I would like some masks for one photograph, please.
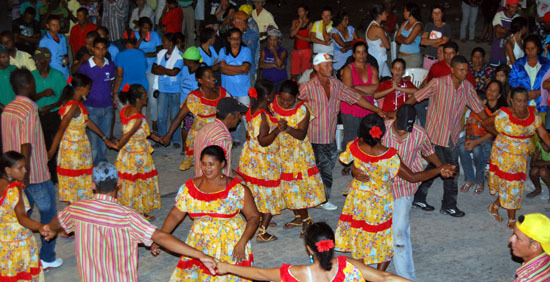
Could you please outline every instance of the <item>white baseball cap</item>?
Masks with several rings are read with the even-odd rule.
[[[329,62],[335,62],[330,54],[326,53],[320,53],[316,55],[315,55],[313,59],[313,65],[319,65],[320,63]]]

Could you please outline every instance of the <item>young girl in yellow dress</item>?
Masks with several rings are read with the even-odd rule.
[[[92,198],[92,171],[93,167],[91,147],[90,142],[86,133],[86,128],[88,128],[97,135],[102,137],[108,147],[112,147],[114,145],[92,120],[88,119],[88,112],[82,103],[89,94],[92,81],[88,76],[81,74],[76,74],[68,79],[68,84],[63,90],[60,100],[62,105],[59,110],[59,114],[61,117],[61,122],[48,153],[48,159],[53,158],[59,146],[57,171],[59,184],[59,195],[60,201],[65,201],[71,203],[81,200]]]
[[[320,175],[319,170],[316,165],[312,146],[307,137],[307,131],[310,121],[313,117],[307,107],[304,101],[297,101],[296,97],[299,93],[297,84],[294,81],[288,80],[283,82],[280,89],[280,93],[270,105],[274,117],[280,120],[283,119],[287,122],[288,130],[279,135],[281,167],[281,186],[283,199],[287,208],[292,209],[295,215],[294,220],[284,225],[284,229],[302,226],[301,237],[308,226],[313,223],[308,213],[307,209],[318,205],[325,201],[324,187]]]
[[[259,216],[251,192],[239,179],[225,176],[222,171],[227,162],[224,151],[221,147],[215,145],[204,148],[201,154],[201,168],[203,172],[202,176],[188,180],[180,189],[176,198],[176,203],[165,220],[161,230],[170,233],[182,222],[187,214],[194,221],[185,242],[190,246],[222,261],[245,266],[250,266],[253,261],[250,239],[254,234],[258,226]],[[231,282],[250,281],[236,276],[212,276],[199,260],[182,256],[169,281],[186,282],[204,281],[217,282]],[[157,244],[153,243],[150,251],[157,255],[159,248]],[[246,220],[243,219],[239,213],[243,214]]]
[[[141,112],[142,108],[147,105],[147,93],[144,88],[140,85],[135,84],[131,86],[126,84],[123,88],[119,95],[121,103],[127,103],[129,104],[120,111],[120,117],[123,128],[123,135],[114,148],[120,150],[115,165],[118,171],[121,184],[118,198],[123,205],[130,207],[142,214],[149,220],[155,218],[147,214],[154,209],[159,209],[161,205],[158,183],[158,174],[153,161],[152,155],[153,149],[146,138],[150,136],[153,141],[160,142],[160,138],[155,135],[150,135],[150,132],[147,120]]]
[[[393,256],[393,240],[391,231],[393,202],[391,183],[396,175],[410,182],[420,182],[434,177],[441,173],[446,177],[451,176],[456,168],[447,164],[430,170],[414,173],[403,163],[394,148],[385,148],[380,142],[386,129],[383,119],[375,114],[369,114],[361,122],[358,134],[359,138],[347,144],[346,149],[340,156],[340,161],[345,164],[353,163],[354,167],[362,172],[360,176],[368,175],[368,179],[354,179],[350,185],[350,192],[347,198],[341,215],[339,219],[336,234],[336,250],[343,252],[351,252],[352,257],[359,260],[363,260],[364,264],[378,264],[378,269],[384,272]]]
[[[0,258],[0,281],[45,281],[42,267],[39,256],[39,251],[34,237],[32,231],[39,231],[44,225],[27,217],[26,213],[30,208],[28,201],[23,191],[23,186],[22,182],[26,173],[25,163],[25,159],[23,155],[14,151],[8,151],[0,157]]]
[[[248,124],[248,138],[242,149],[239,163],[238,172],[243,178],[253,194],[256,205],[261,215],[262,219],[256,240],[260,242],[264,242],[278,240],[275,236],[266,232],[273,215],[279,214],[284,207],[280,186],[280,161],[278,135],[287,129],[286,120],[278,123],[268,110],[268,106],[274,99],[274,88],[272,82],[265,80],[260,80],[256,82],[255,88],[250,89],[249,94],[251,98],[251,107],[246,114],[246,120]]]
[[[193,146],[196,133],[207,124],[215,120],[217,105],[222,98],[230,96],[224,88],[220,86],[216,86],[216,79],[211,68],[207,66],[198,68],[195,74],[199,85],[199,88],[189,93],[187,99],[181,106],[178,114],[172,123],[166,136],[162,137],[163,142],[166,146],[170,143],[172,136],[186,116],[190,113],[193,115],[193,123],[187,135],[184,148],[185,153],[184,158],[180,166],[180,170],[187,170],[193,166],[194,162],[194,157]]]

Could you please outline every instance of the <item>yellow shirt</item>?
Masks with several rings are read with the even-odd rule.
[[[260,13],[258,16],[257,11],[255,8],[252,12],[252,16],[258,25],[259,30],[259,34],[267,31],[268,26],[273,26],[278,29],[278,27],[274,20],[274,19],[273,15],[264,8]],[[266,36],[263,36],[259,38],[262,40],[266,38]]]
[[[320,44],[316,43],[313,43],[313,53],[317,54],[320,53],[327,53],[331,55],[333,55],[334,51],[334,47],[333,44],[327,45]],[[310,32],[311,32],[315,33],[315,37],[320,40],[324,40],[322,29],[323,23],[322,19],[318,21],[314,22],[311,28]],[[326,27],[326,32],[330,35],[332,31],[333,25],[332,27],[333,23],[332,20]]]

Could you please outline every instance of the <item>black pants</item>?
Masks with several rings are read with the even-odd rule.
[[[456,175],[452,178],[445,178],[443,181],[443,187],[444,191],[442,203],[442,209],[457,208],[457,199],[458,191],[457,182],[459,174],[458,149],[453,145],[449,145],[449,147],[445,147],[434,145],[436,154],[442,163],[448,163],[457,167],[457,171]],[[414,197],[414,202],[426,202],[426,198],[428,193],[428,190],[431,186],[435,178],[429,180],[422,183],[419,188]],[[430,163],[426,168],[426,170],[436,167]]]
[[[46,144],[46,150],[49,150],[53,142],[55,135],[56,134],[61,122],[59,114],[56,111],[43,114],[40,115],[40,120],[44,136],[45,146]],[[58,182],[56,169],[57,163],[57,153],[52,159],[48,161],[48,169],[51,175],[51,180],[55,186]]]
[[[330,197],[333,180],[332,171],[335,166],[337,158],[337,147],[334,142],[330,144],[316,144],[312,143],[316,164],[320,172],[324,187],[325,191],[326,200],[328,201]]]

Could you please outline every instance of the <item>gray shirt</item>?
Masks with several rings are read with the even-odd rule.
[[[451,36],[451,28],[449,24],[445,24],[441,27],[437,27],[432,23],[434,22],[428,22],[424,27],[424,33],[427,32],[428,34],[428,38],[431,39],[436,39],[444,37],[450,38]],[[436,48],[432,46],[426,46],[424,49],[424,55],[427,55],[433,57],[437,57],[437,48]]]

